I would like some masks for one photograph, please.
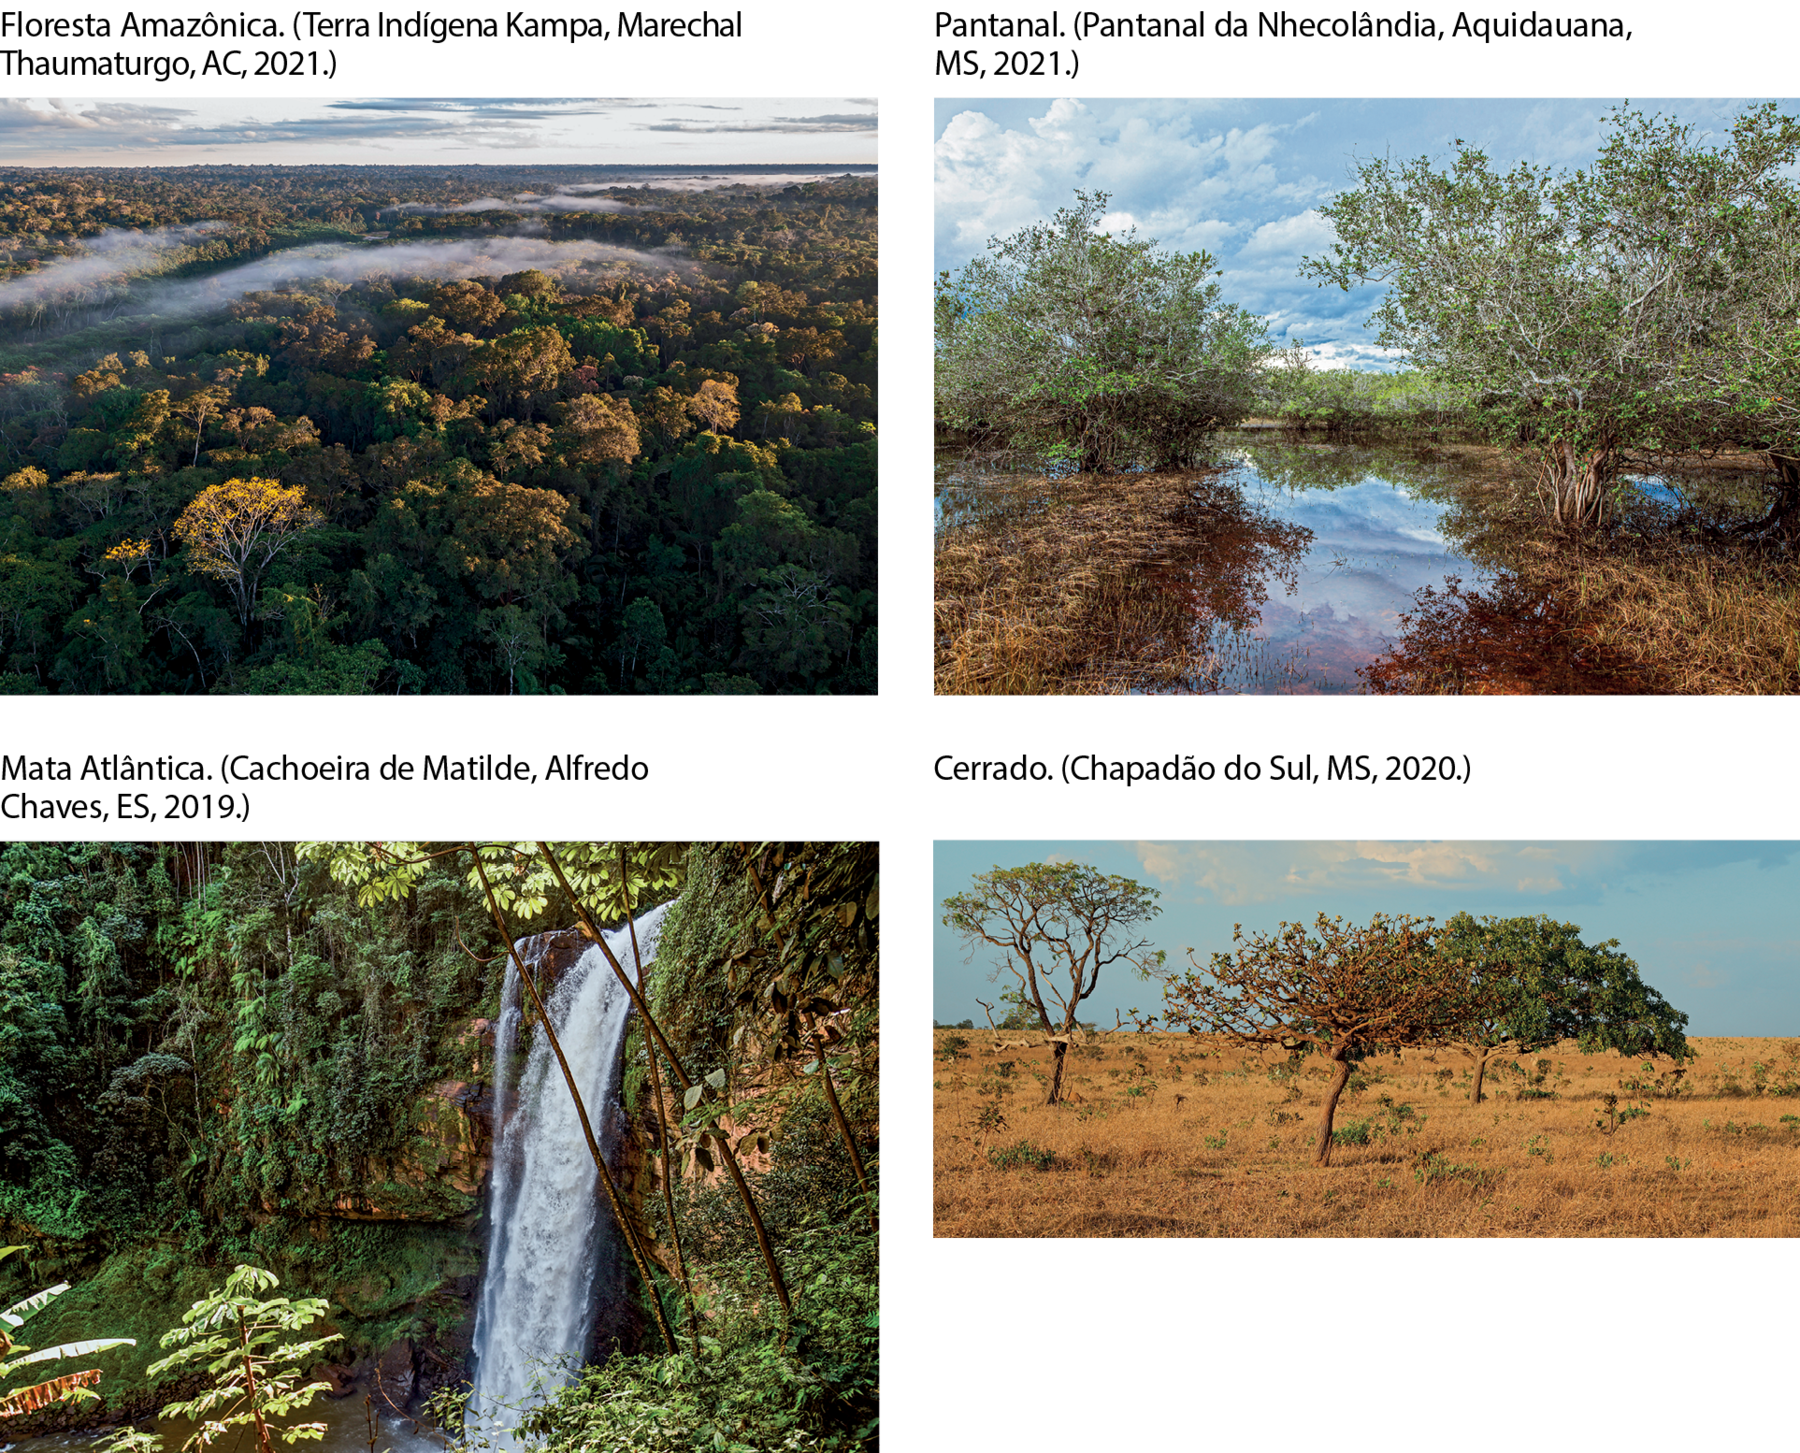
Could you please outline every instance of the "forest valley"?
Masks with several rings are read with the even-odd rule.
[[[796,181],[753,168],[196,166],[190,168],[0,169],[0,692],[871,693],[877,688],[877,183],[872,171]]]
[[[276,1273],[283,1296],[327,1302],[307,1337],[340,1337],[299,1371],[359,1397],[379,1369],[384,1396],[415,1412],[432,1393],[463,1389],[484,1253],[484,1186],[493,1155],[496,1015],[514,941],[549,930],[565,966],[626,914],[669,903],[623,1048],[618,1144],[603,1178],[629,1248],[626,1306],[612,1308],[586,1374],[533,1413],[526,1435],[538,1445],[856,1449],[876,1445],[879,1337],[877,1279],[879,858],[876,844],[188,844],[12,844],[0,849],[0,1242],[25,1248],[0,1264],[0,1309],[62,1281],[73,1284],[23,1327],[31,1347],[130,1337],[136,1345],[0,1374],[0,1443],[46,1430],[143,1419],[195,1387],[150,1374],[185,1312],[245,1264]],[[99,1401],[8,1414],[16,1390],[74,1368],[96,1369]],[[558,952],[536,958],[549,993]]]

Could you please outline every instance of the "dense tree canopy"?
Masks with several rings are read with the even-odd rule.
[[[873,177],[692,191],[635,186],[615,168],[208,168],[0,171],[0,691],[872,692],[876,667],[876,189]],[[596,208],[543,212],[497,200],[568,186]],[[239,496],[264,481],[259,505]]]
[[[1239,421],[1253,406],[1260,365],[1269,352],[1263,320],[1221,300],[1214,260],[1206,253],[1170,253],[1128,228],[1121,237],[1101,231],[1108,194],[1078,191],[1074,205],[989,245],[988,254],[938,278],[936,300],[936,405],[939,424],[983,442],[1094,471],[1190,462],[1211,430]]]
[[[1444,925],[1436,950],[1452,963],[1470,966],[1489,992],[1459,1038],[1475,1065],[1470,1102],[1480,1103],[1486,1064],[1502,1053],[1528,1053],[1572,1038],[1586,1052],[1610,1048],[1626,1056],[1667,1055],[1679,1061],[1689,1055],[1684,1032],[1688,1016],[1673,1009],[1655,989],[1643,983],[1637,963],[1620,951],[1616,938],[1590,946],[1581,939],[1579,926],[1540,916],[1500,919],[1459,913]]]

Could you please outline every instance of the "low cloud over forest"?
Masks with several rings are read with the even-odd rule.
[[[23,303],[95,312],[106,318],[138,312],[181,320],[217,311],[249,292],[275,292],[322,276],[352,284],[382,273],[394,277],[494,277],[533,268],[563,279],[585,265],[621,260],[654,271],[695,275],[694,262],[675,248],[636,250],[579,239],[552,242],[534,238],[425,239],[395,243],[324,243],[286,248],[204,277],[173,279],[139,275],[197,255],[192,244],[220,231],[226,223],[197,223],[191,227],[170,227],[153,232],[107,232],[83,241],[86,256],[60,257],[29,274],[0,284],[0,311]]]

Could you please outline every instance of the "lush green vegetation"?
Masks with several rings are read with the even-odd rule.
[[[0,171],[0,690],[106,692],[871,692],[876,672],[876,181],[868,175],[780,188],[735,184],[697,192],[634,186],[624,168],[213,168]]]
[[[654,1077],[641,1026],[627,1046],[621,1202],[651,1264],[636,1325],[609,1365],[540,1414],[538,1433],[552,1442],[594,1418],[667,1423],[669,1447],[852,1447],[874,1440],[878,1359],[876,1249],[878,854],[874,845],[569,845],[555,863],[579,898],[570,903],[536,844],[484,848],[485,891],[467,845],[422,843],[404,869],[393,866],[394,846],[16,844],[0,849],[0,1238],[28,1246],[23,1266],[0,1268],[0,1306],[60,1277],[76,1284],[33,1324],[43,1343],[104,1334],[137,1340],[100,1358],[108,1410],[160,1407],[172,1394],[151,1371],[162,1337],[239,1262],[274,1268],[292,1295],[329,1300],[321,1335],[340,1334],[346,1363],[410,1340],[424,1387],[454,1389],[463,1376],[482,1244],[473,1233],[487,1138],[478,1108],[494,1074],[484,1021],[495,1014],[511,936],[681,896],[670,912],[646,1001],[668,1051]],[[717,1173],[728,1152],[743,1167],[742,1193]],[[659,1303],[679,1344],[671,1352],[655,1334]]]
[[[479,965],[458,947],[457,937],[490,954],[495,946],[475,901],[452,871],[440,870],[406,904],[366,910],[285,845],[229,845],[183,850],[127,844],[12,844],[0,852],[0,994],[7,1026],[0,1069],[0,1214],[65,1240],[131,1238],[160,1224],[199,1223],[248,1230],[262,1215],[317,1215],[366,1179],[366,1169],[403,1153],[411,1128],[392,1114],[426,1086],[469,1066],[454,1048],[465,1019],[498,993],[497,967]],[[467,1198],[430,1208],[458,1215],[472,1204]]]
[[[1261,377],[1255,412],[1295,428],[1320,429],[1335,435],[1439,435],[1472,433],[1476,420],[1464,394],[1413,368],[1384,372],[1315,368],[1302,344],[1297,340]]]

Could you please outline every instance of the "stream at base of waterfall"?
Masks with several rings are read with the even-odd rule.
[[[545,1035],[527,1030],[529,1000],[514,965],[508,964],[495,1055],[495,1151],[490,1185],[487,1260],[474,1331],[474,1391],[468,1405],[468,1427],[506,1448],[522,1407],[572,1381],[580,1369],[599,1311],[627,1285],[612,1217],[567,1084]],[[623,1111],[616,1098],[631,999],[599,948],[590,946],[544,1001],[603,1154],[617,1144]],[[637,955],[650,962],[667,904],[636,920]],[[635,970],[631,933],[623,927],[605,934],[607,946],[628,974]]]

